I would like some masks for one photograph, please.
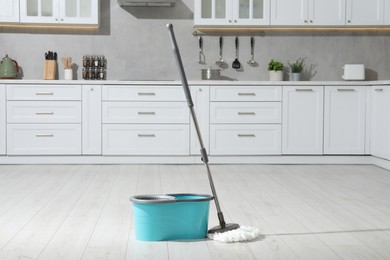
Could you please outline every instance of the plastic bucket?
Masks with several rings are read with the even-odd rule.
[[[140,195],[129,198],[133,203],[133,210],[135,229],[135,236],[137,240],[148,241],[156,241],[194,239],[199,239],[206,238],[208,227],[209,204],[214,197],[210,195],[192,194],[166,194],[162,195]]]

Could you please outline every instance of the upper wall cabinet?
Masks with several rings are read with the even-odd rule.
[[[347,5],[346,13],[347,25],[359,26],[360,25],[384,25],[385,4],[385,0],[369,0],[371,1],[363,0],[346,0],[346,7]]]
[[[196,0],[194,8],[194,21],[195,25],[213,25],[232,26],[255,25],[270,25],[270,0]]]
[[[293,25],[302,26],[308,25],[309,26],[332,26],[345,25],[345,0],[273,0],[271,3],[271,25],[280,25],[289,26]]]
[[[19,22],[19,0],[0,0],[0,7],[1,5],[0,12],[0,21],[1,23],[6,22],[11,22],[11,23],[15,22]]]
[[[247,25],[250,26],[293,26],[332,27],[349,26],[353,27],[360,26],[386,26],[390,25],[390,0],[195,0],[194,13],[195,26],[207,25],[212,26],[228,26],[230,27]]]
[[[99,25],[99,0],[20,0],[20,22],[25,23],[51,24],[55,23],[62,24],[78,24]]]

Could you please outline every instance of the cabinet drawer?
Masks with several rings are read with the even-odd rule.
[[[107,124],[103,126],[103,154],[106,155],[189,155],[189,125],[129,125]]]
[[[213,123],[281,123],[281,102],[212,102],[210,106],[210,122]]]
[[[81,124],[8,124],[7,129],[7,151],[8,155],[81,155]]]
[[[7,85],[7,99],[10,100],[81,100],[81,85]]]
[[[282,86],[234,86],[236,87],[228,86],[215,86],[211,87],[210,100],[213,101],[281,101],[282,95]]]
[[[268,125],[210,125],[210,154],[213,155],[281,155],[281,125],[266,124]]]
[[[7,119],[8,123],[81,123],[81,102],[77,101],[7,101]]]
[[[184,92],[180,86],[137,86],[115,85],[108,85],[103,87],[102,97],[104,101],[185,101]]]
[[[186,102],[116,102],[103,102],[103,123],[189,123],[189,114],[187,104]]]

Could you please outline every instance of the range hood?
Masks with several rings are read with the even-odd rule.
[[[118,4],[121,6],[126,7],[171,7],[175,5],[176,0],[118,0]]]

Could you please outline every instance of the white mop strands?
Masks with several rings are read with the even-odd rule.
[[[208,234],[208,238],[222,242],[228,243],[235,242],[241,242],[253,240],[257,238],[260,234],[260,232],[258,228],[247,226],[241,226],[237,229],[225,232],[217,233],[210,233]]]

